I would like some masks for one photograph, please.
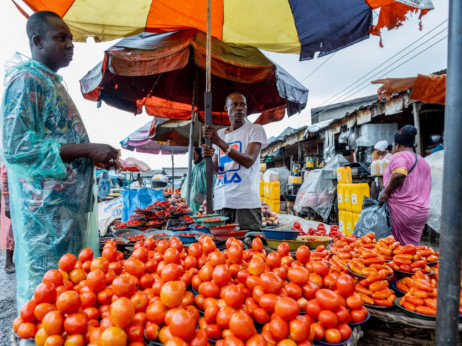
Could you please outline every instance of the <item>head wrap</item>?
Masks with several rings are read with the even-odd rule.
[[[395,133],[394,138],[395,143],[397,143],[403,145],[407,147],[414,147],[415,143],[415,137],[417,133],[417,129],[414,126],[410,125],[404,125],[400,130]]]
[[[194,147],[194,150],[197,152],[198,156],[198,161],[197,159],[196,163],[200,163],[203,159],[202,154],[202,148],[200,147]]]
[[[382,141],[377,142],[374,147],[374,149],[382,151],[386,151],[388,147],[388,142],[386,140],[382,140]]]

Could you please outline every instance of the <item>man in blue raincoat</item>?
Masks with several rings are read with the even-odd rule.
[[[79,113],[63,85],[61,76],[57,74],[58,70],[69,65],[73,55],[72,35],[69,28],[59,16],[52,12],[37,12],[28,18],[27,31],[33,59],[23,59],[7,71],[0,123],[1,145],[0,153],[8,170],[11,202],[11,215],[15,240],[15,259],[17,278],[17,309],[32,297],[35,287],[40,283],[45,272],[57,266],[58,259],[65,253],[77,254],[84,247],[93,245],[96,252],[98,233],[89,229],[94,221],[93,207],[95,199],[93,191],[93,180],[94,162],[106,167],[111,161],[117,159],[117,150],[106,144],[91,144]]]

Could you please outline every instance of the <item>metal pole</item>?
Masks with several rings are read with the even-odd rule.
[[[297,153],[298,155],[298,160],[299,162],[302,161],[302,146],[300,140],[298,143]]]
[[[194,113],[194,105],[193,108],[193,114],[191,118],[190,129],[189,145],[188,166],[188,178],[187,193],[186,197],[187,205],[190,206],[191,191],[192,181],[191,177],[192,173],[192,163],[193,147],[194,131],[196,116]]]
[[[449,9],[448,65],[447,74],[445,120],[445,142],[443,188],[442,212],[440,246],[437,310],[435,346],[449,346],[458,344],[458,333],[462,244],[462,216],[461,212],[462,198],[462,161],[459,150],[462,146],[462,22],[462,0],[449,0]]]
[[[422,136],[420,122],[420,116],[419,114],[421,106],[420,103],[414,102],[413,105],[413,114],[414,126],[416,127],[417,131],[417,146],[416,151],[419,155],[423,156]]]
[[[212,2],[211,0],[207,0],[207,30],[206,53],[206,90],[204,95],[205,113],[205,125],[210,126],[212,125],[212,104],[211,81],[211,12]],[[208,157],[206,160],[206,190],[207,210],[207,214],[212,213],[213,209],[213,165],[212,158]],[[211,143],[210,139],[206,139],[205,143],[210,146]]]
[[[173,194],[175,190],[174,183],[175,179],[174,174],[174,147],[170,145],[170,141],[169,139],[169,144],[171,149],[172,169],[172,192]]]

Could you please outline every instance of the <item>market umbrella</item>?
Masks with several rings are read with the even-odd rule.
[[[151,127],[153,124],[151,121],[146,124],[125,138],[120,142],[121,146],[125,149],[142,153],[159,154],[166,155],[170,155],[174,152],[176,154],[183,154],[187,153],[188,149],[187,144],[184,146],[180,146],[164,144],[158,141],[154,140],[149,137],[151,132]],[[162,142],[168,142],[168,138],[167,140]]]
[[[392,29],[401,25],[409,13],[416,12],[421,16],[434,7],[431,0],[276,0],[269,1],[262,0],[212,0],[211,13],[212,18],[211,33],[213,37],[228,43],[249,45],[270,51],[300,54],[300,60],[312,59],[316,51],[322,56],[338,50],[368,38],[370,34],[379,35],[382,28]],[[84,41],[89,37],[94,37],[98,41],[111,40],[144,32],[161,32],[183,30],[192,28],[207,32],[207,0],[151,0],[135,1],[113,0],[65,0],[55,1],[33,0],[14,0],[18,7],[23,13],[32,11],[51,10],[63,17],[71,29],[75,40]],[[373,24],[372,10],[380,10],[377,23]]]
[[[191,119],[191,115],[197,111],[200,119],[204,122],[205,100],[197,95],[202,95],[206,89],[205,67],[206,53],[206,35],[196,29],[159,34],[155,33],[143,33],[123,39],[105,51],[104,60],[84,76],[80,81],[82,94],[87,99],[95,101],[103,101],[115,107],[138,115],[144,108],[146,113],[159,117],[182,120]],[[308,90],[287,72],[267,58],[256,47],[230,45],[213,38],[211,47],[212,61],[211,71],[214,90],[214,98],[211,106],[213,123],[217,125],[229,125],[229,120],[224,109],[226,96],[233,92],[240,92],[247,97],[248,114],[261,113],[255,123],[264,124],[282,119],[287,111],[289,116],[301,111],[307,104]]]
[[[174,190],[174,155],[181,154],[186,154],[188,150],[188,146],[178,146],[171,143],[169,139],[165,145],[164,142],[155,141],[149,138],[149,135],[151,131],[151,127],[156,125],[151,122],[149,122],[131,134],[120,142],[122,148],[133,151],[144,153],[158,154],[167,155],[171,155],[172,159],[172,190]]]

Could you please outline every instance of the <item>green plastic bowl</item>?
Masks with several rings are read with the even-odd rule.
[[[207,228],[211,228],[219,226],[225,225],[226,221],[229,220],[229,217],[221,216],[207,216],[209,217],[204,217],[197,220],[197,222],[201,223],[202,226]],[[211,222],[203,221],[210,218],[218,218],[221,220],[219,221],[215,221]]]

